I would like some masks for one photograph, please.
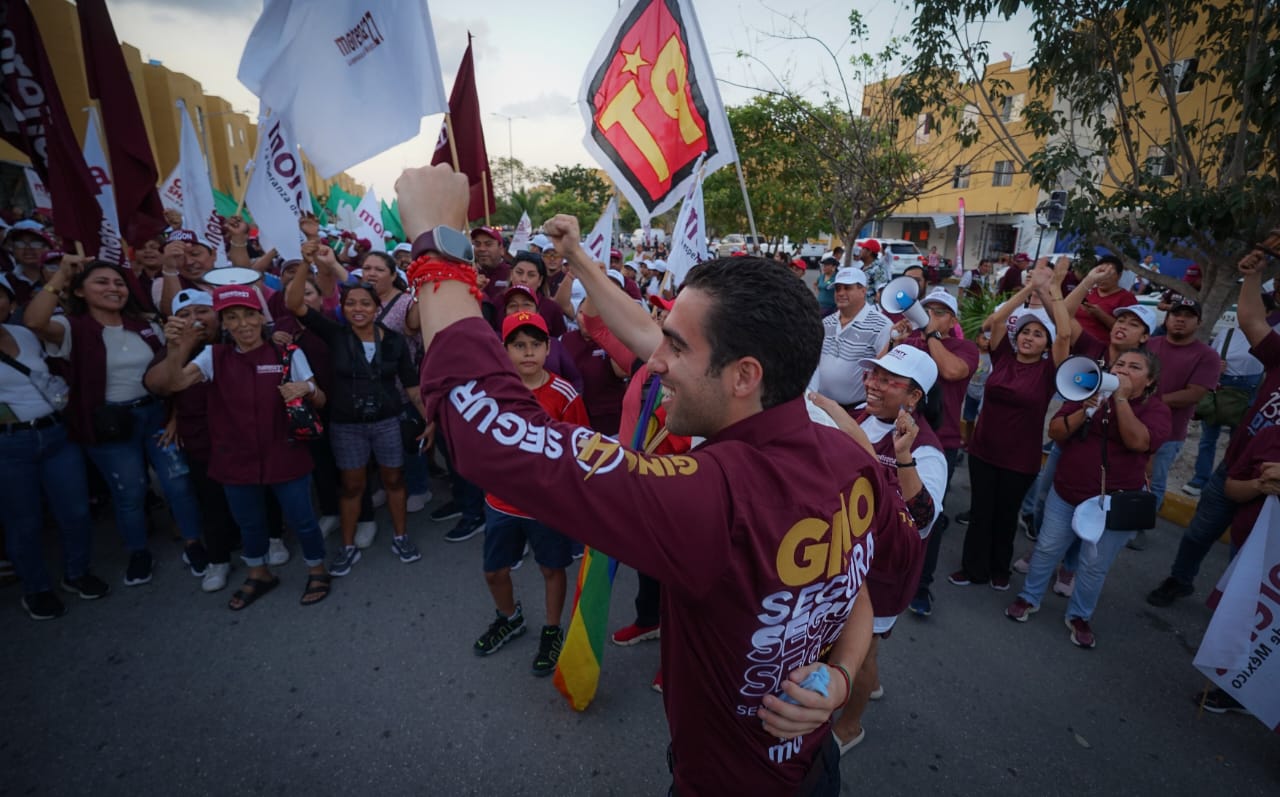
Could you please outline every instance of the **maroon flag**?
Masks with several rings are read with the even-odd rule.
[[[101,212],[96,200],[97,188],[66,114],[38,29],[25,0],[0,0],[0,78],[4,87],[0,102],[0,136],[30,158],[32,167],[47,186],[52,199],[55,231],[62,237],[78,241],[92,254],[98,250]]]
[[[472,52],[469,35],[467,48],[458,71],[449,100],[449,113],[457,154],[457,165],[460,172],[468,175],[471,188],[471,196],[467,220],[483,219],[495,210],[496,205],[482,127],[482,119],[476,87]],[[449,123],[442,126],[431,165],[454,162],[449,140]]]
[[[121,233],[127,242],[135,242],[160,233],[166,228],[163,211],[157,188],[158,172],[149,143],[138,101],[104,0],[77,0],[89,93],[99,100]]]

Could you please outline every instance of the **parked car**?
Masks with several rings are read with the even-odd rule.
[[[863,239],[856,242],[860,245],[867,240],[876,240],[881,246],[881,258],[885,263],[892,277],[901,276],[907,267],[914,265],[925,265],[926,259],[924,255],[913,242],[899,239],[874,238],[876,239]]]
[[[755,236],[733,233],[722,237],[715,253],[717,257],[727,257],[736,251],[746,251],[754,254],[762,251],[766,240],[766,236]]]

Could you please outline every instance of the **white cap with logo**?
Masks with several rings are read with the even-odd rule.
[[[868,369],[878,366],[891,373],[911,379],[926,393],[932,388],[938,377],[937,365],[929,355],[922,350],[910,345],[899,345],[892,349],[879,359],[862,359],[859,364]]]

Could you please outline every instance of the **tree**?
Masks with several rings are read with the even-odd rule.
[[[581,165],[558,165],[547,175],[547,180],[553,188],[555,194],[568,194],[578,201],[603,208],[612,194],[612,189],[608,181],[603,178],[597,170]]]
[[[899,98],[904,116],[932,107],[953,124],[955,136],[1002,138],[998,126],[981,131],[962,124],[956,84],[974,88],[984,106],[994,111],[1006,99],[998,82],[984,81],[991,44],[981,38],[981,19],[1029,13],[1036,47],[1029,65],[1031,81],[1041,97],[1026,103],[1020,113],[1043,145],[1030,151],[1009,147],[1011,155],[1042,190],[1069,190],[1070,200],[1066,226],[1078,230],[1086,244],[1104,247],[1126,258],[1139,275],[1186,295],[1189,285],[1136,264],[1141,246],[1195,260],[1202,268],[1201,298],[1207,318],[1217,318],[1233,298],[1238,258],[1280,224],[1280,84],[1280,11],[1274,3],[1257,0],[1137,0],[1128,3],[1117,0],[944,0],[920,5],[911,35],[917,53],[903,79]],[[1204,324],[1201,335],[1209,336],[1212,324]]]
[[[527,166],[518,158],[498,157],[491,162],[492,182],[498,199],[511,198],[513,192],[526,192],[532,188],[547,182],[547,172],[543,169]]]

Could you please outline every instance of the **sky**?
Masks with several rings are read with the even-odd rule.
[[[530,166],[549,168],[562,164],[594,164],[582,144],[584,124],[576,99],[588,62],[617,10],[616,0],[430,0],[429,6],[448,95],[470,31],[473,35],[478,89],[490,159],[511,155]],[[779,78],[816,100],[825,86],[838,87],[837,66],[819,43],[794,38],[806,34],[822,39],[844,66],[853,55],[880,50],[891,37],[908,32],[915,4],[878,0],[693,0],[725,104],[741,104],[763,89],[777,89]],[[219,95],[254,118],[258,101],[235,77],[246,40],[262,9],[262,0],[107,0],[119,39],[137,46],[145,59],[154,59],[201,82],[206,93]],[[419,136],[346,171],[385,197],[403,168],[429,162],[443,117],[425,117]],[[1011,51],[1018,65],[1030,53],[1025,26],[1015,22],[987,23],[993,52]],[[327,109],[322,118],[358,132],[362,125],[377,125],[377,109]],[[849,42],[848,15],[855,7],[869,23],[870,35],[862,42]]]

